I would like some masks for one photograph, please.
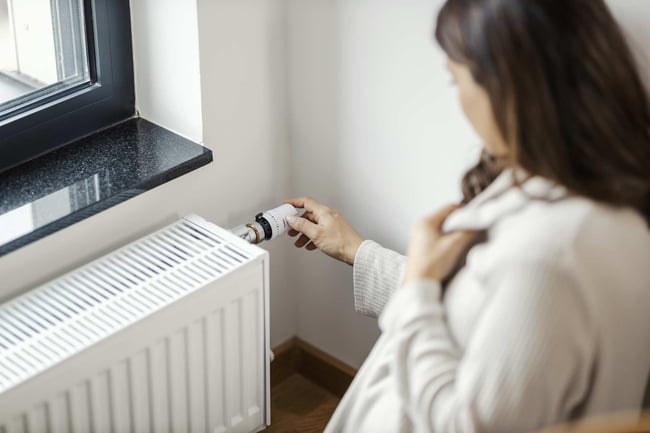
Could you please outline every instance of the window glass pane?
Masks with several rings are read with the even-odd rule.
[[[89,69],[82,0],[0,0],[0,115],[5,115],[21,106],[43,99],[55,93],[89,81]]]

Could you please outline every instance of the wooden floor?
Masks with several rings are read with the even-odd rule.
[[[322,433],[338,403],[340,398],[298,374],[294,374],[271,388],[271,395],[272,425],[263,432],[267,433]]]

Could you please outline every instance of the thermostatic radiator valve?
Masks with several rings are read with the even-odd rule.
[[[255,221],[251,223],[238,226],[231,230],[233,234],[253,244],[258,244],[264,241],[268,241],[276,238],[287,232],[290,228],[286,220],[287,216],[297,216],[299,212],[296,208],[289,204],[285,204],[277,208],[260,213],[255,217]]]

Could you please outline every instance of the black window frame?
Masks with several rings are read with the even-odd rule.
[[[135,116],[135,106],[134,73],[129,0],[83,0],[90,77],[90,81],[59,92],[40,100],[38,106],[22,111],[17,111],[9,118],[0,120],[0,172],[50,152],[86,136]]]

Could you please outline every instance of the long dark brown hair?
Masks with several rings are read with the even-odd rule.
[[[603,0],[448,0],[439,13],[435,38],[451,60],[468,66],[475,80],[489,95],[498,127],[508,146],[508,164],[500,163],[484,153],[478,165],[467,173],[463,182],[466,203],[491,183],[505,165],[519,166],[532,175],[539,175],[565,186],[573,193],[612,205],[636,208],[650,224],[650,103],[631,51],[621,29]]]

